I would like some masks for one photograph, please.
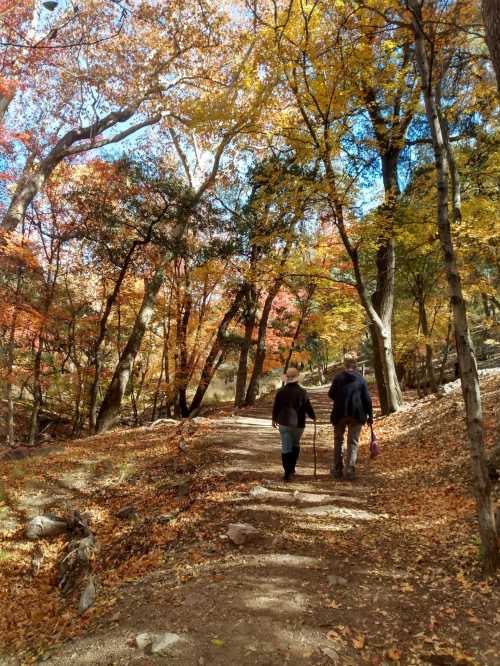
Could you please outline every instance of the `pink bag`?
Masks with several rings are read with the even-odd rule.
[[[380,453],[380,449],[378,445],[377,438],[374,432],[372,424],[370,424],[371,431],[370,450],[370,458],[376,458]]]

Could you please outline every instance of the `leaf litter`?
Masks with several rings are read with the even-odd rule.
[[[279,533],[287,552],[322,558],[323,565],[306,567],[302,573],[309,593],[306,620],[295,622],[298,647],[277,645],[273,663],[331,663],[335,654],[344,664],[500,664],[499,580],[483,580],[473,497],[471,492],[465,433],[455,393],[414,402],[409,410],[376,421],[383,454],[375,461],[368,461],[366,440],[361,449],[359,478],[354,487],[363,492],[369,510],[386,514],[383,525],[365,521],[337,530],[327,530],[329,518],[308,517],[310,530],[299,530],[293,513],[261,516],[259,526],[269,541],[238,549],[220,538],[226,525],[249,516],[237,505],[263,477],[250,466],[229,477],[223,467],[232,455],[224,452],[224,444],[244,444],[245,433],[233,428],[230,437],[217,421],[115,431],[103,436],[67,443],[59,451],[2,467],[3,503],[14,511],[21,499],[36,491],[58,493],[61,474],[81,472],[82,462],[91,460],[91,472],[84,490],[66,492],[45,509],[57,513],[67,502],[90,514],[99,545],[95,569],[97,595],[95,605],[80,616],[72,599],[62,597],[54,585],[55,566],[64,549],[64,536],[38,542],[40,565],[35,576],[33,569],[34,544],[26,541],[21,528],[1,534],[2,564],[0,575],[3,604],[0,629],[5,651],[18,653],[19,663],[31,663],[69,641],[93,634],[119,622],[143,591],[145,579],[168,568],[169,602],[181,627],[190,621],[183,603],[182,590],[197,590],[200,585],[206,593],[200,611],[213,605],[212,595],[227,595],[229,586],[242,587],[236,564],[249,567],[249,557],[273,552],[273,539]],[[483,380],[488,448],[498,439],[500,379]],[[205,638],[206,650],[216,650],[225,665],[234,662],[235,638],[228,642],[213,633]],[[319,468],[327,469],[330,457],[330,427],[320,426],[318,452]],[[333,600],[327,574],[343,575],[349,583],[335,588]],[[152,590],[150,603],[161,606],[164,592]],[[329,492],[330,479],[319,479],[317,492]],[[115,517],[126,506],[135,508],[127,520]],[[269,448],[265,465],[275,464],[276,448]],[[317,629],[313,638],[300,639],[306,627]],[[223,626],[231,611],[222,610],[218,625]],[[278,475],[268,474],[270,483],[279,484]],[[27,511],[17,511],[22,522]],[[255,651],[245,648],[250,660]],[[309,459],[305,445],[302,458]],[[268,409],[269,399],[259,409]]]

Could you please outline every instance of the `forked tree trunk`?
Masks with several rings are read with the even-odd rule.
[[[127,254],[123,263],[111,294],[107,297],[103,313],[99,323],[99,333],[94,343],[92,352],[94,367],[94,377],[90,388],[89,413],[89,426],[90,434],[95,434],[96,428],[98,407],[97,403],[101,379],[102,367],[101,348],[107,333],[107,325],[113,307],[116,302],[123,282],[131,262],[134,253],[138,245],[145,244],[134,240]]]
[[[449,168],[439,111],[432,79],[432,75],[426,50],[426,38],[423,31],[422,12],[418,0],[408,0],[408,5],[412,13],[412,23],[415,39],[417,68],[420,74],[427,118],[431,131],[437,177],[438,199],[437,215],[439,236],[442,249],[450,295],[456,336],[458,358],[466,415],[468,441],[474,477],[474,489],[477,505],[480,532],[483,549],[483,562],[485,572],[491,574],[497,569],[499,561],[499,549],[491,496],[491,486],[484,453],[484,434],[480,390],[476,361],[467,319],[466,306],[452,238],[449,214]]]
[[[395,269],[396,261],[393,225],[394,208],[399,189],[397,170],[400,151],[400,147],[390,147],[385,151],[381,150],[381,159],[385,198],[384,210],[390,227],[386,231],[386,238],[381,239],[376,259],[377,275],[377,284],[376,291],[372,298],[372,303],[382,323],[382,329],[376,322],[372,322],[370,329],[372,339],[375,343],[373,347],[374,353],[374,367],[382,414],[387,414],[397,411],[403,402],[403,398],[396,371],[394,359],[392,332],[395,288]]]
[[[197,389],[189,407],[189,415],[201,406],[204,397],[210,383],[217,369],[222,361],[226,335],[228,327],[236,316],[240,308],[246,289],[246,285],[242,285],[236,293],[231,306],[224,316],[220,324],[212,346],[206,358],[201,374]]]
[[[261,376],[266,355],[266,341],[267,327],[273,303],[281,287],[283,279],[279,277],[274,283],[269,292],[265,300],[259,323],[258,332],[257,344],[254,365],[245,398],[245,405],[254,405],[257,398],[258,388],[258,383]]]
[[[240,347],[240,352],[236,380],[234,407],[239,407],[244,403],[248,374],[248,358],[252,343],[252,338],[255,326],[256,318],[256,306],[257,296],[254,284],[249,284],[246,296],[245,326],[244,337]]]
[[[364,80],[362,87],[366,108],[371,120],[381,163],[385,200],[381,209],[384,219],[384,227],[379,238],[376,259],[376,288],[370,301],[383,326],[383,332],[367,311],[370,322],[370,333],[372,342],[373,362],[382,415],[397,411],[404,400],[394,368],[394,359],[388,358],[386,347],[390,348],[393,357],[392,332],[395,283],[395,268],[394,211],[397,198],[400,192],[398,180],[398,166],[399,158],[405,142],[406,131],[413,115],[411,107],[402,115],[401,111],[402,107],[403,87],[394,92],[394,113],[389,118],[384,114],[374,90],[369,82]],[[410,56],[410,49],[404,49],[402,66],[405,66]]]
[[[385,324],[382,314],[378,313],[374,306],[361,272],[360,260],[357,248],[352,245],[346,230],[341,207],[337,203],[334,207],[337,226],[343,242],[351,260],[355,276],[355,285],[362,305],[367,313],[372,329],[372,334],[377,351],[384,383],[387,389],[385,395],[387,400],[386,405],[387,413],[392,413],[400,409],[402,397],[396,370],[392,345],[392,321]]]
[[[134,361],[140,349],[145,332],[153,316],[156,298],[163,282],[166,260],[162,260],[150,281],[146,284],[142,302],[127,343],[121,354],[120,358],[100,408],[96,426],[97,432],[102,432],[113,426],[119,417],[122,400],[126,390]]]
[[[397,411],[401,405],[402,395],[397,376],[392,345],[392,310],[394,295],[394,279],[389,280],[385,286],[387,291],[383,300],[380,304],[380,314],[375,308],[362,274],[358,249],[352,243],[345,224],[342,204],[339,200],[336,189],[336,179],[334,170],[329,158],[325,158],[324,163],[327,174],[332,189],[331,207],[338,230],[342,241],[351,261],[355,277],[355,286],[362,304],[373,327],[373,336],[375,340],[375,348],[378,353],[386,387],[387,405],[387,414]],[[394,258],[391,253],[383,260],[387,265],[387,270],[393,274],[394,268]]]

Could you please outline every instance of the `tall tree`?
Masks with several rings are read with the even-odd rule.
[[[474,477],[474,488],[477,504],[481,538],[484,550],[484,568],[487,573],[493,573],[499,564],[500,556],[491,496],[491,486],[484,454],[484,431],[479,383],[476,360],[467,317],[467,311],[452,233],[449,210],[450,199],[449,192],[450,171],[442,111],[439,106],[439,97],[436,93],[436,74],[432,66],[439,44],[435,32],[428,30],[432,17],[432,5],[423,7],[418,0],[406,0],[411,16],[411,25],[414,33],[416,61],[421,81],[426,113],[431,133],[437,179],[438,198],[437,203],[437,223],[446,271],[453,316],[462,389],[465,404],[468,439]],[[433,50],[433,59],[428,54],[429,43]]]

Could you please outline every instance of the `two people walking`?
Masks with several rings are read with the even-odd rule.
[[[356,370],[356,360],[354,356],[346,356],[344,360],[344,369],[334,377],[328,394],[333,403],[333,407],[330,420],[334,428],[334,455],[331,473],[334,478],[354,480],[360,433],[364,424],[373,422],[373,408],[366,381]],[[284,480],[288,481],[292,478],[300,451],[300,442],[305,426],[306,415],[315,421],[315,413],[305,389],[299,385],[299,371],[295,368],[288,368],[285,377],[285,385],[277,392],[273,406],[272,425],[279,428],[282,450],[282,462],[284,470]],[[347,430],[347,452],[344,460],[344,438]]]

